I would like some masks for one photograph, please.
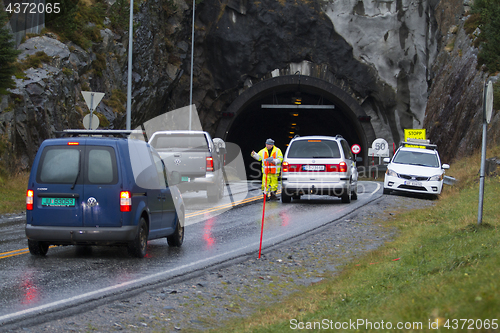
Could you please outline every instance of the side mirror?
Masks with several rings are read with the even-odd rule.
[[[383,159],[384,164],[385,163],[390,163],[390,158],[386,157]]]
[[[180,173],[176,171],[172,171],[170,174],[169,181],[169,186],[177,185],[181,183],[181,180],[182,178]]]
[[[448,169],[451,167],[447,164],[442,164],[442,169]]]

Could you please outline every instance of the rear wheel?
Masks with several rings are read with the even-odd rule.
[[[353,191],[351,193],[351,200],[357,200],[358,198],[357,187],[357,183],[354,187]]]
[[[184,217],[184,213],[182,211],[181,216],[178,217],[177,224],[175,231],[172,235],[168,236],[167,237],[167,241],[169,246],[174,247],[179,247],[183,244],[184,234],[184,226],[180,225],[183,224]]]
[[[40,256],[44,256],[48,253],[49,244],[45,242],[41,242],[32,240],[28,240],[28,246],[29,250],[32,255]]]
[[[207,188],[207,197],[208,201],[213,203],[217,202],[223,197],[224,189],[224,185],[225,185],[223,177],[220,177],[216,184]]]
[[[349,188],[348,190],[344,190],[341,196],[342,202],[343,203],[350,203],[351,201],[351,192]]]
[[[143,258],[146,254],[147,247],[148,231],[148,227],[145,219],[142,216],[139,222],[139,227],[138,232],[135,239],[128,245],[128,251],[130,255],[140,258]]]

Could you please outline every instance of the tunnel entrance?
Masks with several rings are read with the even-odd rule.
[[[272,138],[284,154],[290,140],[296,135],[304,136],[309,135],[324,135],[331,136],[342,135],[350,145],[359,144],[362,149],[363,162],[357,164],[365,165],[366,159],[367,142],[372,142],[375,138],[369,119],[355,100],[339,88],[326,81],[314,77],[299,75],[290,75],[269,79],[258,83],[247,90],[234,101],[225,113],[230,116],[222,120],[217,130],[216,136],[222,137],[225,141],[237,144],[241,149],[247,173],[247,178],[251,180],[259,177],[258,168],[250,164],[255,161],[250,155],[251,150],[258,151],[264,147],[267,138]]]

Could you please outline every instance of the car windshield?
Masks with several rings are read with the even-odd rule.
[[[294,142],[293,142],[288,153],[288,158],[340,158],[341,156],[339,146],[336,141],[328,140],[299,140]]]
[[[400,150],[393,159],[393,163],[414,165],[430,167],[439,167],[439,162],[436,154],[425,153],[421,152],[402,150]]]
[[[199,149],[208,150],[208,147],[205,135],[201,134],[168,134],[166,135],[156,135],[152,140],[151,144],[155,149],[160,150],[172,148],[195,149]]]

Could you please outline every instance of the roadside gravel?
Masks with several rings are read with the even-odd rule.
[[[129,332],[189,332],[216,328],[225,320],[249,315],[255,310],[280,300],[306,286],[316,283],[341,270],[344,265],[355,262],[356,258],[392,239],[396,235],[396,230],[386,227],[383,222],[394,217],[397,213],[403,210],[425,208],[434,204],[433,200],[393,195],[384,195],[371,204],[363,207],[352,214],[313,231],[270,248],[263,249],[261,259],[257,259],[258,254],[236,259],[208,269],[186,279],[173,281],[145,289],[135,294],[129,294],[101,305],[91,304],[81,308],[80,313],[69,316],[65,314],[39,325],[19,328],[15,332],[112,332],[116,331]]]

